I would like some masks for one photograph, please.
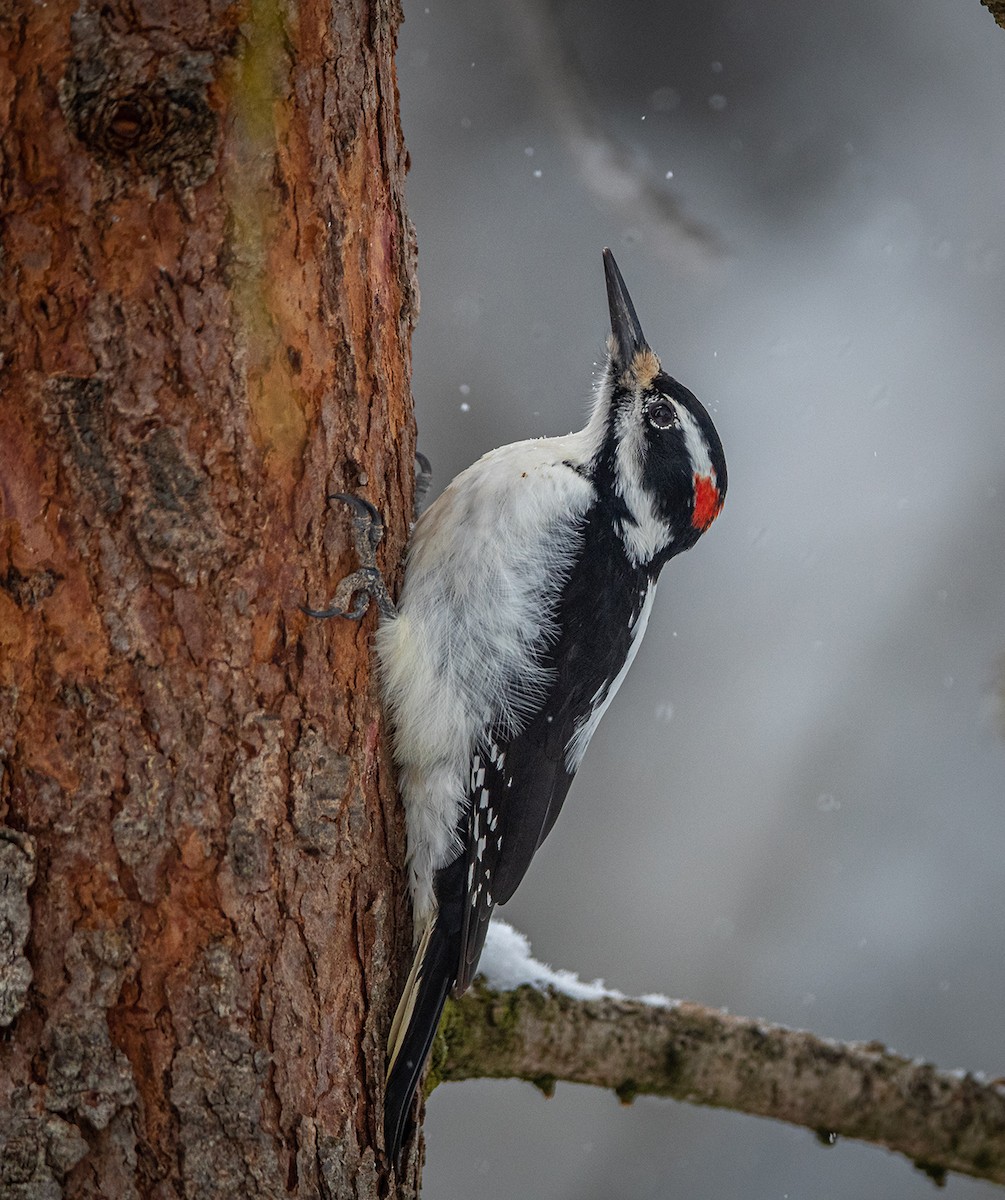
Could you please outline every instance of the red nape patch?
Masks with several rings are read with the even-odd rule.
[[[713,478],[709,476],[694,474],[694,507],[691,520],[693,526],[698,529],[704,531],[718,515],[722,506],[722,499]]]

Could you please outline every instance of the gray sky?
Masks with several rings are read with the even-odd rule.
[[[1005,980],[1005,751],[994,694],[1005,654],[1005,244],[1001,232],[1005,147],[1001,94],[1005,36],[977,0],[748,5],[719,1],[610,4],[407,2],[399,56],[403,125],[412,160],[407,199],[418,233],[422,310],[414,347],[419,445],[434,462],[436,488],[493,445],[582,426],[608,322],[600,250],[613,247],[650,341],[667,367],[714,412],[730,468],[725,512],[695,549],[665,569],[645,645],[593,742],[559,822],[504,916],[530,937],[537,956],[632,994],[660,991],[844,1039],[879,1040],[940,1065],[1005,1074],[1001,1019]],[[882,1150],[843,1143],[826,1151],[804,1130],[652,1100],[624,1110],[611,1095],[564,1085],[549,1103],[524,1084],[473,1083],[439,1088],[428,1105],[426,1195],[442,1197],[654,1198],[930,1196],[930,1182]],[[947,1193],[968,1200],[998,1194],[988,1186],[951,1179]]]

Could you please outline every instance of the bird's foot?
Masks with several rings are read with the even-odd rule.
[[[396,615],[396,610],[376,561],[375,550],[382,538],[384,530],[383,522],[377,510],[370,502],[349,494],[339,493],[328,496],[329,500],[343,500],[353,508],[352,528],[354,544],[360,565],[356,571],[342,579],[338,585],[331,605],[323,610],[300,606],[307,615],[317,618],[342,617],[358,622],[365,614],[373,597],[382,616],[389,617]]]

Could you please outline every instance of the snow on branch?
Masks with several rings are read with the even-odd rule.
[[[691,1003],[655,998],[631,1000],[599,983],[583,984],[571,972],[555,971],[532,958],[527,940],[507,926],[495,922],[486,950],[484,974],[461,1000],[449,1003],[434,1053],[431,1083],[478,1078],[522,1078],[549,1092],[558,1080],[611,1088],[626,1103],[639,1094],[659,1095],[781,1120],[809,1128],[830,1142],[839,1135],[874,1143],[904,1155],[939,1182],[950,1170],[1005,1185],[1005,1081],[987,1082],[969,1073],[940,1071],[930,1064],[901,1057],[878,1043],[843,1044],[808,1033],[735,1016]]]

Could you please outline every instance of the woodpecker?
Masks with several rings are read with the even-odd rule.
[[[413,965],[391,1029],[385,1105],[385,1149],[393,1162],[403,1141],[414,1096],[447,996],[463,994],[475,974],[493,908],[509,900],[554,824],[594,732],[637,654],[651,612],[658,576],[668,560],[693,546],[721,511],[728,479],[721,443],[708,412],[690,391],[667,373],[647,342],[613,254],[603,251],[611,327],[607,357],[587,426],[578,433],[517,442],[491,451],[459,475],[415,523],[399,603],[395,610],[372,557],[382,529],[372,506],[351,496],[362,568],[341,583],[335,607],[310,614],[361,617],[369,601],[365,594],[352,610],[347,603],[357,592],[374,595],[382,612],[375,643],[406,820],[408,873],[416,941]]]

